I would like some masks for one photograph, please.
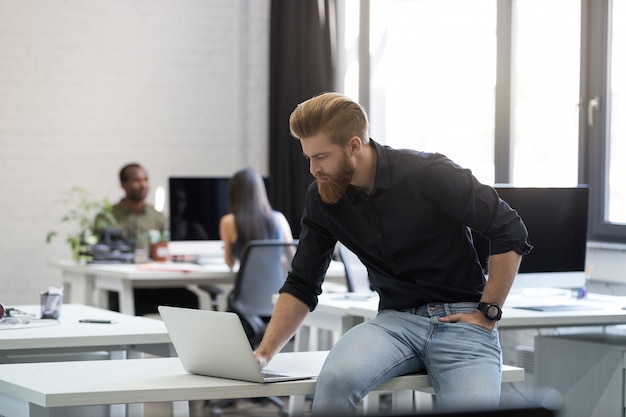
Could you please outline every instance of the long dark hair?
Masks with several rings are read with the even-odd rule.
[[[262,177],[254,170],[250,168],[244,168],[235,173],[228,183],[228,203],[230,212],[234,214],[237,233],[237,239],[242,246],[250,240],[265,239],[270,238],[276,234],[277,226],[273,216],[273,211],[268,199],[264,183]]]

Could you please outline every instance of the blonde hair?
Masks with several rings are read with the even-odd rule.
[[[289,121],[291,134],[298,139],[305,139],[321,133],[326,133],[332,142],[341,146],[345,146],[350,138],[354,136],[360,137],[363,143],[369,143],[367,114],[361,105],[341,94],[333,92],[327,92],[312,98],[299,104],[291,114]]]

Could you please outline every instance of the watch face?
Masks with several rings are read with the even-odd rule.
[[[493,305],[489,305],[488,309],[487,310],[487,315],[488,317],[493,319],[497,318],[497,317],[499,313],[499,309],[497,306]]]
[[[477,308],[483,313],[485,317],[491,320],[500,320],[502,313],[500,307],[495,303],[489,303],[481,302]]]

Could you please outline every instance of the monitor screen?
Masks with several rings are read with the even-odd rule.
[[[228,213],[227,188],[230,177],[169,177],[169,204],[171,240],[176,241],[203,240],[219,240],[219,222],[222,216]],[[268,196],[270,195],[269,180],[264,178]]]
[[[519,213],[526,225],[529,233],[529,241],[534,247],[532,251],[522,259],[518,277],[514,285],[526,287],[553,287],[566,288],[584,285],[588,218],[589,191],[586,186],[555,188],[516,187],[499,185],[495,187],[500,197]],[[485,270],[489,251],[489,241],[474,231],[473,233],[477,253]]]

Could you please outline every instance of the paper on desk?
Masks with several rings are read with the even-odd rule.
[[[62,295],[63,293],[63,289],[61,286],[60,288],[56,287],[48,287],[46,294],[51,295]]]
[[[55,320],[41,319],[26,319],[18,318],[9,317],[0,319],[0,330],[8,330],[25,328],[42,327],[46,327],[55,325],[59,325],[59,321]]]
[[[599,300],[587,298],[580,299],[573,296],[571,291],[564,289],[547,288],[545,289],[534,289],[531,291],[525,291],[520,294],[510,294],[505,303],[505,307],[522,308],[527,308],[539,306],[545,307],[554,306],[566,306],[582,308],[597,308],[605,306],[611,302],[607,300]]]
[[[190,263],[168,262],[156,262],[152,263],[138,264],[138,269],[143,270],[168,271],[181,272],[185,272],[204,271],[205,269],[200,265]]]

